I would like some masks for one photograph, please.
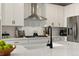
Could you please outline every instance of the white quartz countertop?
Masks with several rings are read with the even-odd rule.
[[[60,41],[56,42],[53,43],[57,43],[62,45],[60,46],[61,45],[57,46],[54,46],[53,49],[50,49],[50,48],[46,46],[38,48],[32,49],[25,48],[24,46],[20,45],[16,45],[16,49],[11,53],[11,56],[79,56],[79,43],[71,42]]]
[[[56,42],[53,42],[53,45],[54,46],[53,49],[50,49],[49,47],[46,46],[46,44],[44,44],[43,46],[41,46],[42,45],[42,43],[44,43],[46,41],[46,43],[47,43],[48,40],[46,41],[46,38],[39,38],[38,40],[33,40],[32,38],[10,38],[10,39],[2,39],[8,42],[13,44],[14,42],[20,42],[20,44],[16,44],[16,49],[11,53],[11,56],[79,56],[79,43],[75,43],[75,42],[67,42],[67,41],[56,41]],[[28,46],[30,44],[30,45],[33,45],[34,44],[34,45],[37,45],[37,48],[33,48],[33,47],[32,48],[27,48],[25,46]],[[30,39],[30,41],[26,39]],[[39,42],[42,42],[42,43]],[[38,45],[38,44],[40,44]],[[41,39],[41,40],[40,40]],[[43,42],[44,41],[44,42]],[[25,44],[24,43],[25,43]],[[26,44],[27,43],[27,44]]]

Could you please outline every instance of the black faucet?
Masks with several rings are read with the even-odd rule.
[[[48,35],[50,36],[50,40],[48,41],[47,46],[50,46],[48,47],[53,48],[52,37],[52,27],[50,25],[48,28]]]

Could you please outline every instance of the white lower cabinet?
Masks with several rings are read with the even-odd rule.
[[[24,4],[22,3],[3,3],[2,6],[2,25],[5,26],[23,26],[24,24]]]
[[[69,5],[65,7],[64,8],[64,12],[65,18],[67,21],[67,17],[76,16],[78,16],[79,14],[79,3],[74,3]]]

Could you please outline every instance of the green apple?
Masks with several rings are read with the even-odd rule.
[[[6,46],[8,46],[10,48],[14,47],[11,45],[13,44],[6,44]]]
[[[1,40],[0,41],[0,46],[4,46],[6,44],[5,41]]]
[[[10,48],[6,45],[2,47],[4,48],[4,50],[8,49]]]
[[[0,46],[0,51],[3,50],[3,46]]]

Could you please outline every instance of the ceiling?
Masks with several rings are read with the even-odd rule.
[[[51,3],[53,4],[62,6],[66,6],[71,4],[73,3]]]

